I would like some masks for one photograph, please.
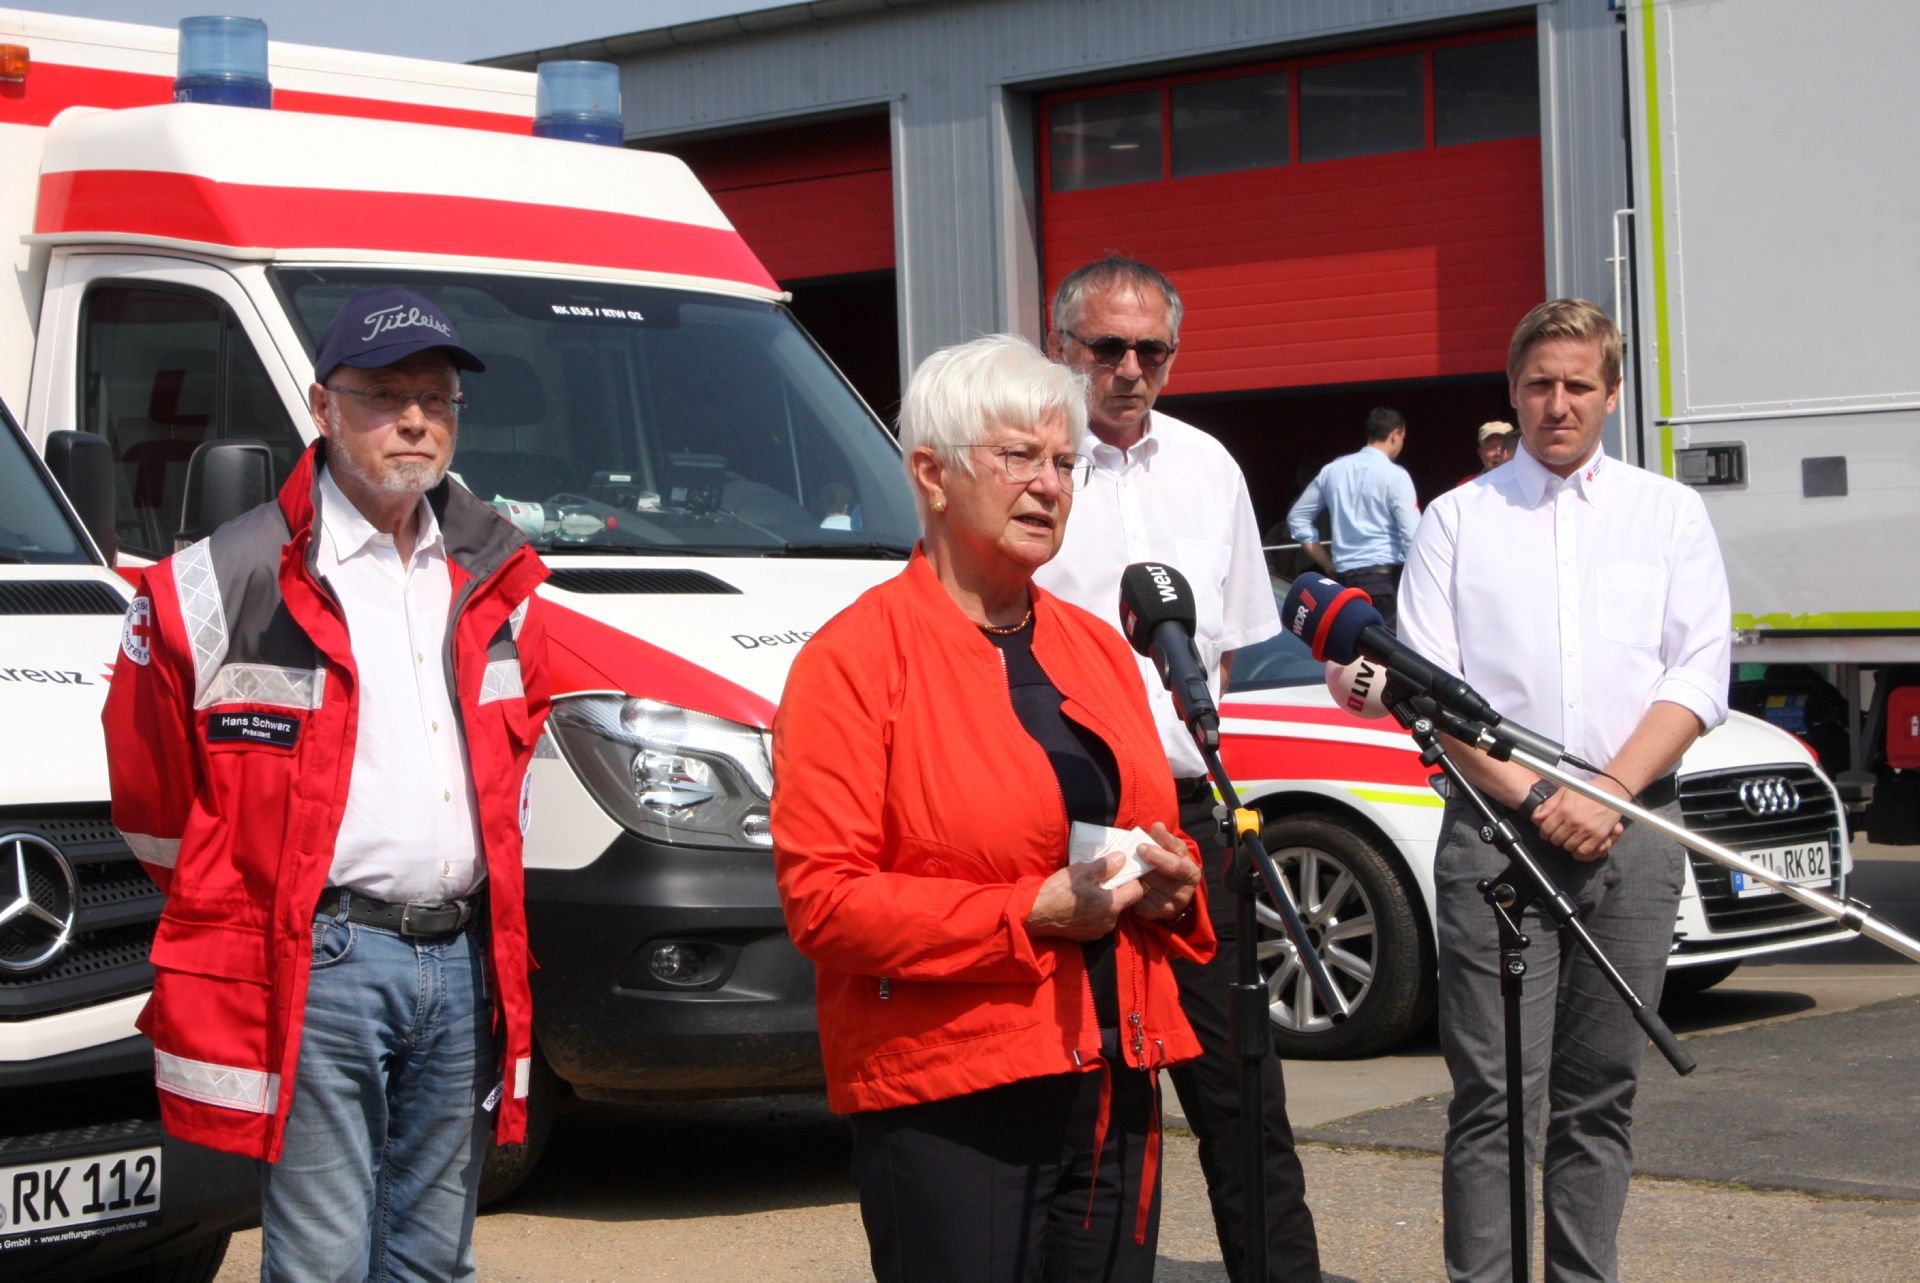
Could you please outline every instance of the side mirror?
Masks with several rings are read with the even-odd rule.
[[[110,443],[97,434],[72,430],[57,430],[49,433],[44,448],[45,462],[110,567],[115,562],[117,551],[116,496],[114,465]]]
[[[181,524],[175,539],[176,551],[212,533],[219,525],[270,500],[273,495],[273,457],[264,442],[252,440],[228,440],[203,443],[190,456],[184,489]]]

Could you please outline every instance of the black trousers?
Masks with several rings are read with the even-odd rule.
[[[1149,1074],[1115,1065],[1107,1139],[1096,1165],[1093,1149],[1103,1076],[1099,1071],[1046,1076],[946,1100],[852,1115],[853,1170],[876,1283],[1150,1283],[1156,1263],[1159,1193],[1157,1172],[1144,1244],[1134,1242],[1147,1140],[1156,1105]]]
[[[1229,988],[1237,972],[1237,900],[1224,884],[1230,855],[1214,813],[1210,790],[1195,798],[1186,781],[1182,781],[1181,825],[1200,847],[1205,868],[1210,917],[1220,944],[1214,960],[1204,966],[1183,962],[1174,963],[1185,1013],[1202,1046],[1202,1057],[1173,1068],[1170,1075],[1184,1112],[1195,1133],[1224,1264],[1233,1283],[1259,1283],[1242,1276],[1245,1235],[1242,1145],[1250,1130],[1242,1122],[1240,1102],[1242,1063],[1232,1052],[1228,1036]],[[1287,1117],[1281,1063],[1276,1056],[1267,1062],[1263,1076],[1263,1124],[1259,1133],[1263,1145],[1269,1283],[1318,1283],[1321,1277],[1315,1225],[1306,1201],[1304,1175]]]
[[[1341,573],[1337,577],[1343,585],[1358,588],[1367,593],[1390,632],[1397,627],[1397,589],[1403,567],[1398,565],[1359,568]]]

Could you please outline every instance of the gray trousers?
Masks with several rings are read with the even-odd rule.
[[[1546,1274],[1548,1280],[1615,1280],[1617,1273],[1615,1240],[1629,1183],[1631,1110],[1646,1035],[1586,955],[1535,902],[1521,924],[1531,941],[1521,1002],[1527,1131],[1529,1223],[1532,1217],[1532,1165],[1542,1161],[1541,1113],[1546,1104],[1544,1175]],[[1444,1240],[1449,1279],[1477,1283],[1511,1279],[1504,1044],[1496,920],[1475,884],[1504,870],[1505,858],[1478,838],[1478,822],[1466,806],[1448,803],[1435,867],[1441,1043],[1454,1086],[1444,1160]],[[1584,926],[1645,1004],[1657,1004],[1673,934],[1685,858],[1676,842],[1630,825],[1604,860],[1582,863],[1542,840],[1531,825],[1513,816],[1513,824],[1544,871],[1577,906]],[[1678,805],[1660,809],[1662,817],[1678,821]]]

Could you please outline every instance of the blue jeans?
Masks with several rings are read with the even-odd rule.
[[[493,1118],[484,1104],[498,1077],[483,948],[470,932],[434,939],[413,939],[348,921],[341,915],[316,918],[304,1032],[281,1160],[262,1166],[263,1280],[471,1280],[475,1275],[472,1239],[479,1176]]]

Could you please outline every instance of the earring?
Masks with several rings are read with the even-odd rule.
[[[946,501],[942,498],[937,498],[932,500],[930,506],[932,510],[937,513],[946,511]]]

